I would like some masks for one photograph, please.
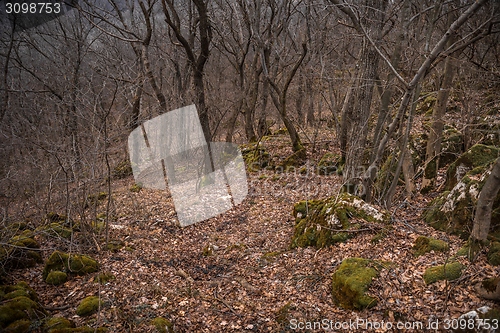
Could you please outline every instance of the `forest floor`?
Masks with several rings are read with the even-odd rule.
[[[136,193],[129,190],[134,181],[132,177],[113,181],[113,214],[116,218],[111,222],[110,239],[124,241],[126,246],[117,252],[101,251],[88,254],[99,261],[101,271],[112,273],[117,278],[103,285],[94,282],[95,273],[71,279],[61,286],[49,286],[42,279],[43,264],[30,269],[12,271],[13,280],[26,280],[36,290],[43,305],[55,309],[50,314],[74,320],[78,325],[105,326],[112,332],[155,332],[150,320],[161,315],[174,323],[175,332],[363,332],[420,332],[431,322],[444,332],[447,321],[467,312],[492,303],[478,298],[473,285],[482,279],[496,275],[496,269],[488,264],[483,253],[473,265],[464,258],[460,259],[466,267],[461,278],[451,282],[442,281],[429,285],[424,284],[422,276],[427,267],[444,263],[463,246],[465,241],[429,227],[420,217],[434,194],[402,200],[390,210],[393,229],[376,245],[370,241],[377,232],[368,230],[345,242],[320,249],[310,247],[289,249],[294,230],[293,205],[300,200],[325,198],[340,193],[342,179],[338,175],[322,176],[316,174],[278,173],[269,170],[248,173],[249,194],[243,203],[216,217],[184,228],[178,226],[172,198],[167,191],[143,189]],[[361,311],[345,310],[336,305],[332,298],[331,277],[344,258],[359,257],[395,262],[391,267],[382,270],[369,289],[369,294],[379,300],[375,307]],[[451,246],[448,253],[429,253],[416,258],[411,249],[420,234],[444,240]],[[100,311],[89,318],[80,318],[74,313],[78,304],[85,296],[98,295],[105,302]],[[288,137],[280,135],[262,143],[277,162],[290,154]],[[317,163],[325,152],[335,150],[327,140],[317,142],[314,153],[311,144],[308,148],[308,159]],[[374,329],[353,328],[352,323],[371,322]],[[306,329],[313,322],[322,322],[319,329]],[[396,322],[406,325],[406,329],[396,329]],[[51,254],[48,248],[44,258]],[[98,210],[105,209],[103,202]]]

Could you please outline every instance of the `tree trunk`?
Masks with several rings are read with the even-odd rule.
[[[490,228],[492,208],[495,200],[500,189],[500,158],[497,158],[492,170],[483,187],[479,195],[476,210],[471,238],[475,241],[486,241]]]
[[[436,104],[433,110],[431,130],[430,131],[426,149],[426,157],[424,166],[425,172],[422,180],[421,191],[426,192],[433,188],[437,175],[437,171],[439,168],[439,159],[438,157],[441,151],[441,147],[444,125],[444,120],[443,120],[446,110],[450,89],[452,86],[454,71],[453,59],[449,56],[445,61],[443,79],[437,98]],[[453,37],[448,40],[448,46],[452,45],[455,39]],[[451,14],[450,16],[449,22],[451,25]]]

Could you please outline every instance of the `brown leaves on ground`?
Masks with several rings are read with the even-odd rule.
[[[294,229],[294,221],[291,213],[294,203],[300,200],[320,198],[337,194],[341,186],[341,179],[337,176],[302,175],[298,173],[276,174],[270,170],[248,173],[249,181],[249,194],[242,204],[223,214],[206,221],[181,229],[176,223],[174,205],[168,192],[144,189],[137,193],[128,190],[133,180],[128,179],[116,182],[113,197],[117,220],[112,222],[111,238],[124,241],[125,247],[117,252],[103,251],[95,255],[104,271],[114,274],[116,279],[104,285],[94,282],[94,274],[81,277],[74,277],[60,287],[47,286],[41,279],[41,269],[16,272],[16,278],[29,280],[47,307],[55,309],[52,314],[75,320],[79,324],[91,324],[107,326],[111,332],[154,332],[151,319],[162,316],[174,323],[176,332],[270,332],[291,331],[290,322],[318,321],[325,319],[340,322],[354,321],[359,318],[376,322],[427,322],[431,320],[456,318],[463,313],[489,303],[478,298],[473,290],[475,282],[495,274],[495,269],[486,263],[484,256],[472,265],[464,261],[468,266],[463,276],[456,282],[440,282],[426,286],[421,276],[427,267],[445,263],[448,253],[431,253],[415,258],[411,250],[415,240],[420,234],[445,240],[450,243],[450,253],[454,254],[464,243],[459,239],[437,231],[424,224],[419,217],[429,199],[419,195],[394,209],[393,227],[383,239],[374,245],[371,241],[377,230],[361,232],[351,240],[324,249],[308,248],[288,249]],[[368,292],[380,300],[375,308],[359,312],[347,311],[336,306],[331,295],[331,276],[343,258],[360,257],[395,262],[389,268],[382,270]],[[77,303],[88,295],[99,295],[104,303],[99,313],[84,319],[75,315]],[[281,149],[275,142],[268,143],[272,156],[287,156],[286,137]],[[329,148],[325,146],[309,158],[317,162]]]

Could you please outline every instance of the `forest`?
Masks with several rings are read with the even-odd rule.
[[[500,0],[4,0],[0,4],[0,332],[423,332],[500,332]]]

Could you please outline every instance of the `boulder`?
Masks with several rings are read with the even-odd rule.
[[[284,159],[276,169],[276,172],[294,172],[296,168],[301,166],[302,165],[306,162],[306,158],[307,156],[305,148],[303,148],[293,153]]]
[[[15,285],[0,286],[0,331],[5,332],[28,332],[32,322],[44,317],[47,315],[46,311],[39,305],[37,296],[33,289],[29,287],[26,282],[20,282]]]
[[[39,243],[35,240],[33,230],[19,228],[19,226],[12,227],[8,225],[1,237],[7,240],[4,244],[0,245],[0,277],[12,269],[33,267],[38,263],[43,262],[39,249]]]
[[[448,167],[447,173],[447,177],[445,185],[445,190],[452,190],[459,181],[469,172],[476,168],[484,168],[495,160],[499,155],[500,149],[494,146],[488,146],[480,144],[476,144],[464,153],[454,162]],[[475,172],[476,175],[479,172]]]
[[[271,159],[269,154],[262,145],[250,143],[251,144],[246,144],[240,145],[241,153],[247,167],[248,171],[255,172],[261,169],[268,167]]]
[[[458,317],[457,322],[463,327],[468,325],[463,325],[465,324],[472,323],[469,328],[459,328],[452,331],[455,333],[495,333],[499,331],[498,324],[500,320],[500,309],[496,307],[482,306],[475,310],[470,311]]]
[[[359,229],[362,221],[369,223],[385,223],[389,221],[390,217],[389,213],[365,202],[358,197],[347,193],[343,193],[338,196],[334,196],[321,200],[299,201],[294,207],[293,214],[295,218],[295,232],[291,244],[291,248],[313,246],[320,248],[339,242],[343,242],[355,235],[354,229]]]
[[[377,299],[366,294],[367,291],[373,279],[378,276],[378,272],[383,268],[382,264],[376,261],[362,258],[348,258],[343,260],[341,264],[332,276],[332,295],[335,303],[343,308],[360,310],[372,307],[377,304]]]
[[[491,171],[491,166],[494,160],[490,160],[489,164],[483,164],[472,169],[463,175],[451,190],[443,192],[430,203],[427,210],[423,214],[424,220],[430,225],[439,230],[458,235],[464,239],[467,239],[472,229],[473,217],[479,194],[485,182]],[[500,194],[495,198],[493,206],[490,233],[490,237],[494,240],[500,239]],[[455,166],[456,173],[461,168],[462,164],[454,162],[450,167]]]
[[[431,284],[438,281],[442,280],[446,280],[450,281],[458,279],[461,276],[463,267],[461,263],[457,262],[451,262],[444,265],[434,266],[427,269],[424,273],[423,278],[426,284]]]
[[[84,255],[76,254],[70,254],[59,251],[54,251],[51,255],[45,262],[45,266],[43,272],[43,277],[45,281],[50,272],[54,271],[58,271],[75,274],[82,275],[94,272],[98,270],[99,268],[98,262],[88,256]]]
[[[317,173],[320,175],[325,175],[327,176],[341,173],[340,168],[341,160],[341,156],[337,154],[331,153],[330,154],[329,152],[324,154],[320,160],[317,165]]]
[[[83,299],[78,306],[76,310],[76,314],[79,316],[89,316],[97,312],[102,305],[102,303],[99,297],[95,296],[90,296]]]
[[[449,251],[449,244],[441,240],[436,239],[423,236],[419,236],[415,242],[413,247],[414,255],[418,257],[424,254],[432,251],[439,252],[445,252]]]
[[[174,331],[172,322],[165,318],[161,317],[155,317],[151,322],[151,324],[155,326],[156,330],[156,332],[161,333],[173,333]]]
[[[63,284],[67,281],[67,274],[64,272],[59,271],[55,270],[50,272],[45,280],[47,284],[53,285],[55,286]]]

